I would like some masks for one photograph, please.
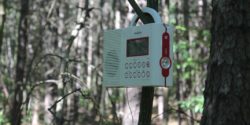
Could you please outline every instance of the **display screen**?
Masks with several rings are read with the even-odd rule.
[[[131,39],[127,40],[127,57],[140,56],[148,55],[149,53],[149,41],[148,37],[142,37],[144,38]]]

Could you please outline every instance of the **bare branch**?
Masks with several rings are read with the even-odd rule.
[[[47,19],[50,17],[55,5],[56,1],[57,0],[54,0],[49,10],[47,17]]]
[[[71,120],[63,119],[65,118],[61,119],[58,117],[57,117],[56,113],[51,110],[60,102],[64,99],[68,97],[68,96],[77,92],[82,91],[80,89],[76,89],[72,91],[73,92],[68,93],[65,95],[64,95],[59,99],[49,108],[48,109],[48,110],[53,116],[56,120],[60,119],[61,120],[69,121]]]

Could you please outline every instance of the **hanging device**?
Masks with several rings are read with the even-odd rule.
[[[159,15],[155,10],[147,7],[143,8],[143,12],[148,14],[152,16],[154,20],[154,23],[147,24],[139,26],[135,26],[138,19],[137,15],[134,16],[128,28],[119,29],[113,30],[109,30],[104,32],[104,54],[103,58],[104,62],[103,71],[104,71],[103,78],[103,85],[107,87],[128,87],[151,86],[171,86],[173,82],[173,37],[173,27],[168,25],[168,26],[163,24]]]

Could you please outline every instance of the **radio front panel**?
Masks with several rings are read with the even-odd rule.
[[[160,64],[160,60],[162,56],[162,35],[164,31],[165,33],[165,28],[163,24],[157,23],[151,23],[153,24],[148,24],[140,26],[132,26],[125,29],[113,30],[106,31],[104,34],[104,73],[103,82],[104,86],[111,87],[124,87],[147,86],[165,86],[165,79],[162,75],[162,70]],[[168,86],[172,84],[172,68],[170,68],[170,74],[166,79],[166,83]],[[172,27],[168,27],[168,33],[172,35]],[[170,45],[170,55],[173,60],[172,53],[172,45]],[[172,38],[169,39],[172,41]]]

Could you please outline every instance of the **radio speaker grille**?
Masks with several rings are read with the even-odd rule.
[[[121,52],[120,50],[121,46],[120,40],[121,42],[121,31],[113,30],[115,31],[108,31],[104,33],[104,42],[105,40],[104,47],[104,82],[108,82],[107,83],[111,82],[115,82],[119,80],[120,74],[120,69],[119,65],[121,60],[119,56]]]
[[[104,63],[105,65],[104,66],[106,70],[106,75],[110,77],[115,77],[117,73],[117,71],[119,68],[119,62],[120,62],[117,52],[114,50],[107,52],[107,54],[105,60],[108,60]]]

